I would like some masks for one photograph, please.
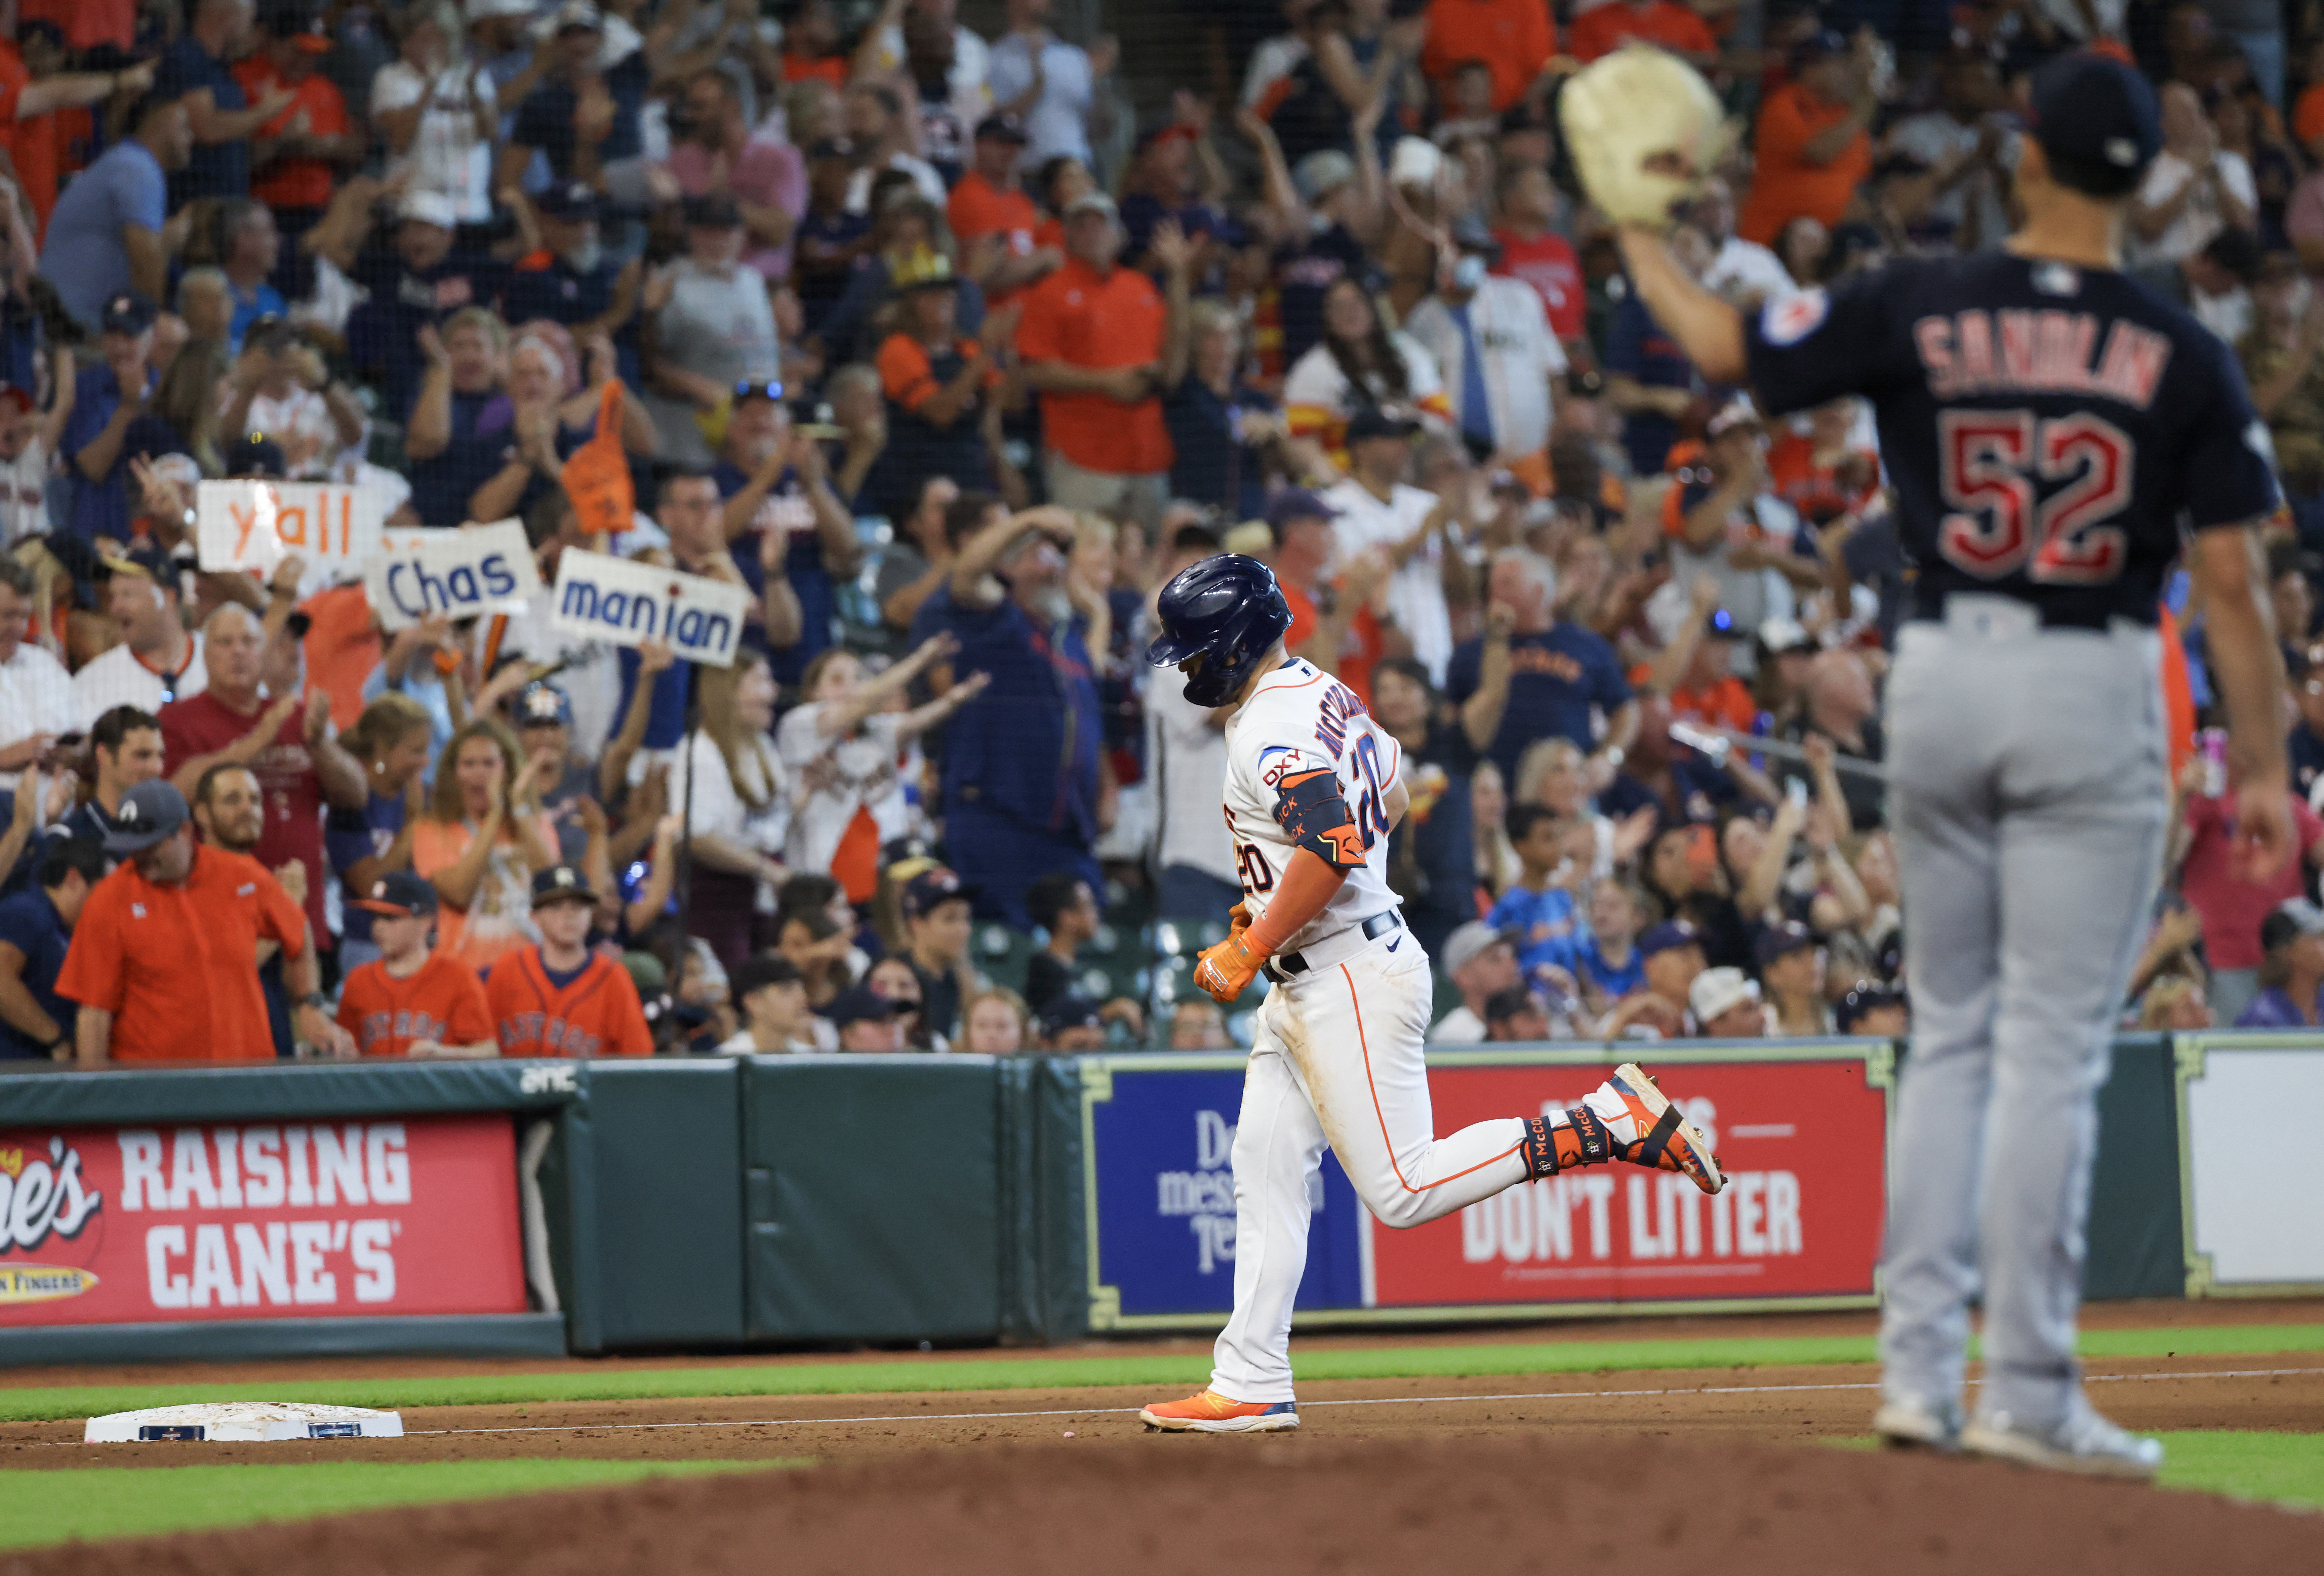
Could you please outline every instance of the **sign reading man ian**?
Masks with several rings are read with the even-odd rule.
[[[663,641],[681,659],[713,666],[732,666],[751,596],[744,586],[601,554],[568,548],[560,555],[552,627],[619,645],[637,646],[649,640]]]
[[[393,633],[435,613],[459,618],[521,611],[528,598],[540,594],[541,586],[522,522],[512,519],[489,525],[383,533],[381,552],[364,564],[365,594],[383,629]]]

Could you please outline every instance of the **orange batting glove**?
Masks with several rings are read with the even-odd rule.
[[[1194,972],[1194,982],[1217,1001],[1226,1005],[1235,1000],[1256,977],[1268,954],[1251,944],[1248,936],[1247,917],[1224,940],[1202,952]]]
[[[1239,901],[1230,908],[1230,929],[1231,935],[1240,935],[1250,927],[1252,922],[1246,902]]]

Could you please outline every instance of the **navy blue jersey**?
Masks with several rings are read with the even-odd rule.
[[[1750,375],[1768,412],[1787,413],[1856,392],[1875,404],[1885,464],[1896,491],[1902,546],[1916,570],[1914,605],[1929,615],[1951,591],[1999,592],[2039,606],[2047,622],[2101,628],[2114,615],[2154,623],[2162,580],[2181,549],[2181,530],[2240,526],[2278,507],[2266,438],[2230,349],[2183,311],[2125,275],[1997,252],[1963,257],[1901,261],[1836,289],[1773,301],[1746,323]]]

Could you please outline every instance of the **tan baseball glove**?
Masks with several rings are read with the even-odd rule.
[[[1559,117],[1578,173],[1592,203],[1617,222],[1662,228],[1670,222],[1672,206],[1690,197],[1727,151],[1729,134],[1722,106],[1710,86],[1689,63],[1648,44],[1633,42],[1591,63],[1569,80],[1559,99]]]

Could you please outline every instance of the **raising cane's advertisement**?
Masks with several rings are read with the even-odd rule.
[[[512,1126],[503,1115],[161,1128],[0,1129],[0,1326],[523,1312],[525,1303]]]

